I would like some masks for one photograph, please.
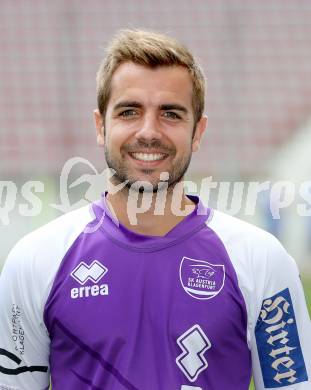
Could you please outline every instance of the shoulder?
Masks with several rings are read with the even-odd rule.
[[[285,250],[277,238],[268,232],[254,225],[237,218],[218,211],[214,211],[213,215],[208,224],[209,228],[213,230],[223,243],[227,250],[230,251],[233,256],[237,255],[254,266],[258,263],[259,267],[263,267],[268,259],[276,263],[281,259],[285,258],[290,259],[290,257]]]
[[[87,224],[91,222],[94,218],[91,207],[90,205],[84,207],[65,214],[55,219],[30,233],[24,236],[14,247],[9,257],[10,258],[12,254],[19,254],[36,256],[50,251],[55,252],[55,250],[65,249],[69,247],[72,243],[83,231]]]
[[[209,222],[208,221],[208,226],[227,241],[230,241],[239,239],[240,243],[246,245],[251,243],[255,244],[263,241],[272,245],[276,244],[278,241],[273,235],[262,229],[254,225],[243,220],[224,213],[219,211],[214,210]]]
[[[93,214],[91,204],[82,208],[63,215],[23,237],[14,247],[11,251],[5,263],[1,275],[3,283],[10,283],[14,288],[19,289],[21,294],[29,295],[33,300],[38,299],[38,305],[42,306],[52,284],[61,262],[67,252],[89,223],[95,218]]]
[[[299,272],[295,262],[282,245],[273,235],[251,224],[216,210],[208,223],[208,227],[218,236],[224,246],[233,265],[237,275],[239,286],[244,296],[248,308],[248,312],[252,314],[253,319],[257,318],[261,303],[264,297],[270,296],[291,286],[295,286],[299,282]]]

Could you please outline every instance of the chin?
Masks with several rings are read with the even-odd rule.
[[[133,181],[131,180],[127,183],[127,187],[133,191],[136,191],[140,193],[154,193],[158,191],[159,183],[157,182],[152,181],[145,178],[136,178],[138,179]]]

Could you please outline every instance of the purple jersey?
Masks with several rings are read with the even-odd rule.
[[[106,390],[247,390],[253,371],[257,389],[275,388],[310,389],[311,327],[296,266],[277,240],[267,233],[236,219],[206,208],[196,199],[197,209],[163,237],[152,237],[134,233],[118,223],[111,215],[104,197],[101,201],[61,217],[23,239],[11,253],[2,276],[0,292],[0,389],[43,389],[48,387],[50,373],[53,390],[99,389]]]

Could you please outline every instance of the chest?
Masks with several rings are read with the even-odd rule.
[[[234,330],[243,333],[246,327],[246,315],[243,299],[239,290],[235,273],[229,258],[225,254],[214,250],[210,245],[198,247],[193,242],[153,252],[132,252],[113,244],[89,246],[80,244],[65,257],[55,280],[46,309],[46,321],[49,329],[56,318],[79,338],[87,340],[89,345],[96,345],[110,343],[114,340],[130,340],[143,334],[145,338],[149,338],[166,341],[170,339],[175,341],[187,329],[196,324],[201,325],[212,340],[225,340]]]

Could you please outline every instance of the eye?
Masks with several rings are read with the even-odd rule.
[[[181,117],[179,115],[172,111],[165,111],[163,115],[165,117],[169,119],[181,119]]]
[[[122,111],[119,115],[119,116],[124,117],[131,117],[136,115],[137,114],[135,110],[131,109],[126,109],[128,110]]]

